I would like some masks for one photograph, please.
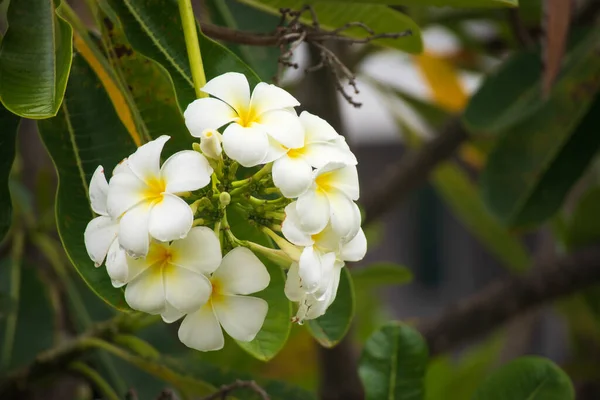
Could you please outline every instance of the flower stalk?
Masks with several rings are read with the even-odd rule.
[[[193,11],[191,0],[178,0],[178,4],[179,8],[187,51],[196,95],[197,98],[207,97],[207,94],[201,91],[201,89],[206,83],[206,78],[203,66],[199,41],[197,32],[196,21]]]

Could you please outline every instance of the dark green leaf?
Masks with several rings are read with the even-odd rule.
[[[594,96],[600,85],[600,29],[596,29],[580,42],[570,55],[570,63],[557,82],[549,99],[532,114],[503,133],[490,156],[481,181],[483,198],[493,213],[506,224],[515,227],[526,227],[542,222],[559,208],[567,192],[583,172],[600,146],[600,136],[596,135],[597,125],[597,116],[600,111],[600,96],[594,100]]]
[[[571,400],[575,398],[573,387],[568,376],[557,366],[549,360],[539,357],[530,356],[520,358],[505,365],[497,370],[491,375],[486,380],[478,389],[472,400]]]
[[[360,21],[377,33],[398,33],[410,30],[413,35],[396,39],[379,39],[372,43],[405,51],[409,53],[420,53],[423,49],[423,45],[420,30],[417,24],[409,17],[384,5],[362,4],[343,4],[343,6],[334,2],[321,2],[312,4],[321,27],[332,30],[342,27],[347,23]],[[304,0],[240,0],[244,2],[267,12],[279,15],[281,8],[290,8],[298,11],[308,2]],[[364,38],[370,35],[364,28],[355,27],[342,32],[349,37]],[[305,12],[301,18],[302,22],[311,25],[313,22],[309,13]]]
[[[104,267],[95,268],[86,251],[83,239],[83,233],[87,224],[94,216],[90,207],[88,196],[88,184],[94,171],[98,165],[103,165],[108,176],[116,164],[135,150],[135,146],[128,132],[119,119],[111,102],[96,75],[79,55],[75,55],[73,59],[72,71],[62,107],[55,118],[39,121],[38,126],[43,140],[55,164],[59,177],[59,184],[56,205],[56,216],[58,231],[69,259],[92,290],[109,304],[121,310],[130,310],[124,299],[122,290],[114,288]]]
[[[20,118],[10,112],[0,105],[0,127],[2,127],[2,133],[0,136],[0,147],[2,154],[0,157],[0,240],[1,242],[10,227],[12,219],[12,209],[11,198],[9,188],[9,177],[15,156],[17,131],[20,123]]]
[[[598,217],[600,214],[600,187],[596,187],[590,188],[580,199],[566,227],[566,244],[569,250],[573,250],[597,243],[600,239],[600,220]]]
[[[160,63],[169,73],[176,91],[179,108],[183,111],[195,98],[194,88],[189,65],[184,38],[176,3],[171,0],[109,0],[122,24],[126,35],[133,48],[143,55]],[[251,69],[226,48],[199,33],[200,45],[206,78],[210,79],[226,72],[242,72],[249,80],[252,87],[260,80]]]
[[[396,5],[401,6],[426,6],[449,7],[463,7],[467,8],[486,7],[517,7],[519,4],[518,0],[309,0],[308,3],[335,2],[352,2],[368,4]]]
[[[328,348],[333,347],[342,340],[348,331],[354,315],[355,307],[355,300],[354,289],[351,275],[347,268],[343,268],[341,272],[340,282],[337,294],[335,299],[324,315],[316,319],[308,321],[306,325],[312,336],[323,346]]]
[[[374,333],[366,342],[359,364],[359,374],[364,386],[367,400],[414,400],[423,399],[424,393],[424,380],[428,359],[428,350],[424,340],[416,330],[404,324],[390,323]]]
[[[373,289],[380,286],[391,285],[400,285],[408,283],[412,280],[413,276],[412,272],[406,267],[392,263],[381,262],[379,263],[374,263],[359,269],[352,269],[351,273],[356,290],[363,289]]]
[[[9,26],[0,48],[0,98],[5,107],[14,113],[24,117],[38,119],[56,115],[63,98],[71,64],[72,50],[72,27],[65,21],[56,15],[54,2],[50,0],[11,0],[7,17]]]

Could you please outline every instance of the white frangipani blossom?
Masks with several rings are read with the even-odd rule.
[[[217,130],[213,129],[207,129],[201,132],[200,139],[200,148],[202,152],[206,157],[214,159],[218,159],[221,157],[222,149],[221,143],[222,141],[222,136]]]
[[[214,97],[197,99],[188,106],[184,113],[186,125],[193,136],[200,137],[206,129],[218,129],[229,123],[223,133],[223,149],[229,157],[247,168],[272,161],[283,154],[281,147],[290,148],[302,148],[304,141],[304,134],[296,112],[292,109],[300,103],[286,91],[274,85],[261,82],[257,84],[251,95],[248,81],[243,74],[230,72],[213,78],[201,90]]]
[[[149,235],[160,241],[169,241],[184,238],[192,226],[193,214],[189,205],[178,196],[202,188],[208,184],[213,170],[204,156],[196,151],[190,150],[179,151],[170,157],[160,167],[160,155],[165,143],[170,138],[164,135],[138,148],[119,169],[119,173],[115,174],[110,181],[107,202],[107,213],[114,219],[120,218],[119,231],[119,243],[130,255],[138,257],[147,255],[150,241]]]
[[[193,227],[185,238],[167,243],[152,240],[148,254],[145,258],[135,258],[127,256],[128,269],[124,275],[118,278],[123,283],[127,283],[125,291],[125,298],[128,304],[134,309],[152,314],[162,314],[166,320],[173,314],[194,312],[208,301],[211,295],[211,283],[206,276],[216,270],[222,259],[220,246],[218,238],[212,230],[206,227]]]
[[[314,181],[306,192],[299,196],[296,205],[296,211],[301,218],[299,223],[302,230],[310,234],[320,233],[329,222],[333,230],[341,239],[348,240],[355,236],[360,227],[361,218],[358,206],[353,202],[359,198],[359,184],[356,166],[337,162],[330,162],[314,171]]]
[[[264,265],[248,248],[236,247],[225,256],[220,265],[210,278],[212,286],[212,293],[208,302],[198,310],[187,315],[184,319],[178,331],[179,340],[187,346],[202,351],[220,350],[224,344],[224,338],[221,327],[234,339],[245,342],[252,341],[263,325],[269,307],[265,300],[247,295],[261,291],[269,285],[270,276]]]
[[[84,242],[89,256],[94,263],[96,267],[100,266],[106,258],[106,263],[107,271],[114,283],[114,277],[119,275],[126,267],[124,250],[120,247],[118,237],[119,225],[119,221],[109,216],[106,205],[109,186],[105,176],[103,166],[98,166],[91,179],[89,187],[89,196],[92,209],[99,216],[91,220],[86,227],[84,234]]]
[[[310,186],[314,178],[312,168],[321,168],[330,162],[336,162],[346,165],[357,165],[357,159],[348,147],[345,141],[327,121],[304,110],[299,117],[305,132],[303,147],[286,149],[286,153],[273,162],[272,174],[275,186],[279,188],[284,196],[288,198],[295,198],[304,193]]]

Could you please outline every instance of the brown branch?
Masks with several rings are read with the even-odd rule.
[[[418,327],[427,341],[432,355],[448,351],[463,343],[487,333],[520,314],[542,304],[574,293],[589,286],[600,283],[600,246],[594,246],[549,262],[543,262],[532,269],[528,275],[508,277],[486,287],[478,293],[447,308],[440,316],[418,323]]]
[[[459,146],[467,139],[468,135],[461,123],[460,118],[456,117],[449,121],[438,135],[432,140],[424,145],[420,149],[412,151],[403,157],[396,163],[388,168],[384,175],[379,179],[378,186],[372,190],[367,198],[362,201],[365,211],[365,218],[362,225],[370,223],[382,216],[388,211],[398,205],[409,194],[424,183],[435,166],[452,155]]]
[[[207,396],[202,398],[202,400],[216,400],[225,399],[230,393],[239,389],[246,388],[251,390],[260,396],[261,400],[269,400],[270,398],[266,391],[262,388],[254,381],[247,381],[237,380],[230,384],[221,386],[218,391]]]

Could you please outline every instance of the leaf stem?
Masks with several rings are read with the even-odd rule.
[[[98,372],[91,368],[87,365],[81,362],[76,361],[70,364],[69,367],[70,370],[79,374],[89,381],[93,385],[103,394],[103,398],[107,400],[119,400],[119,396],[115,392],[111,386],[102,377]]]
[[[191,0],[178,0],[178,3],[184,35],[195,91],[197,98],[207,97],[207,94],[201,91],[201,89],[206,83],[206,78],[203,66],[196,24],[196,20],[193,11]]]

